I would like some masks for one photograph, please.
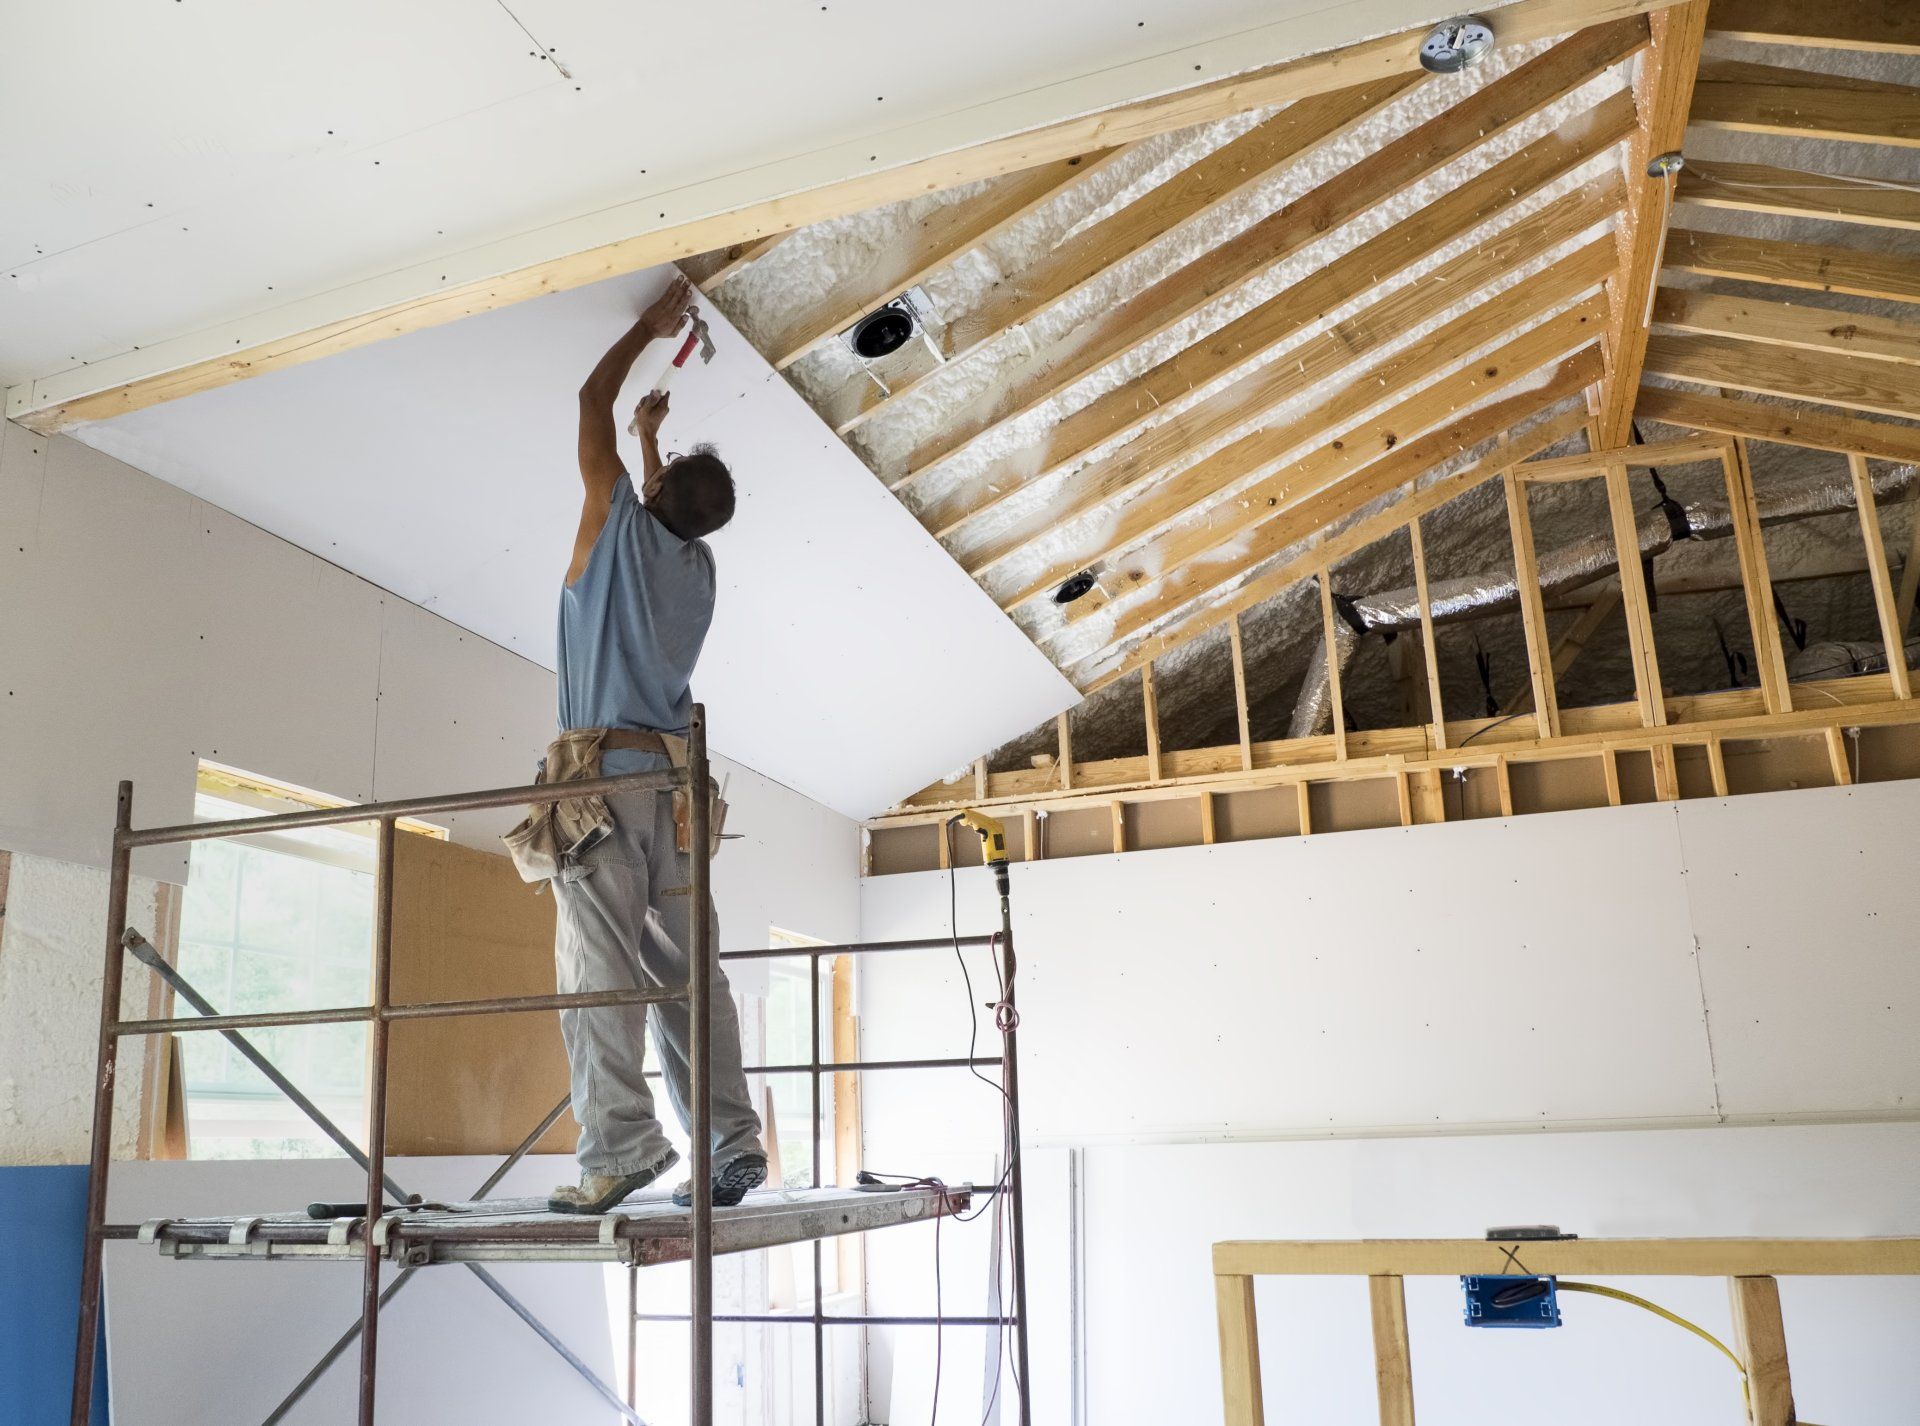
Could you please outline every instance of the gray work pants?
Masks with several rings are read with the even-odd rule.
[[[686,985],[690,937],[689,857],[676,849],[669,791],[620,793],[607,798],[615,833],[584,854],[578,866],[551,883],[557,902],[556,969],[560,993]],[[575,1155],[584,1171],[628,1175],[658,1165],[669,1150],[642,1067],[647,1024],[651,1022],[668,1095],[683,1127],[690,1128],[689,1006],[680,1002],[562,1010],[560,1023],[570,1063],[572,1108],[581,1130]],[[759,1151],[761,1127],[744,1077],[738,1018],[730,987],[716,959],[711,984],[712,1153],[716,1170],[746,1151]],[[706,911],[718,946],[718,921],[710,903]]]

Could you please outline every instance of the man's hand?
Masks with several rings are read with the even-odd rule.
[[[637,405],[630,428],[633,434],[645,440],[655,439],[669,410],[670,392],[656,391],[645,395]]]
[[[692,285],[685,276],[678,276],[641,317],[639,324],[651,337],[667,337],[676,333],[685,319],[692,296]]]

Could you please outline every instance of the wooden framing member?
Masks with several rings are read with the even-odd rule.
[[[1888,565],[1868,461],[1858,454],[1847,457],[1854,491],[1877,613],[1888,663],[1888,674],[1897,698],[1912,698],[1912,690],[1905,650],[1904,623]],[[1916,528],[1920,528],[1920,518],[1916,518]]]
[[[1652,374],[1713,387],[1826,404],[1857,412],[1863,411],[1908,418],[1920,417],[1920,367],[1856,356],[1790,350],[1779,346],[1715,336],[1657,335],[1648,342],[1645,369]]]
[[[719,265],[694,283],[700,292],[708,294],[768,253],[793,234],[790,229],[752,240],[733,244],[718,253]]]
[[[1102,541],[1092,553],[1079,548],[1074,561],[1059,559],[1001,600],[1007,610],[1042,596],[1081,566],[1112,565],[1125,552],[1119,587],[1130,592],[1145,587],[1149,569],[1163,582],[1195,558],[1336,484],[1350,470],[1445,422],[1481,392],[1573,350],[1602,322],[1605,300],[1597,293],[1563,311],[1547,316],[1602,279],[1607,249],[1598,240],[1493,300],[1474,306],[1411,348],[1359,372],[1294,421],[1255,430],[1171,476],[1145,462],[1118,491],[1102,491],[1098,499],[1077,483],[1073,514],[1089,513],[1135,488],[1147,490],[1107,521]],[[1094,616],[1111,597],[1098,589],[1067,607],[1067,624]],[[1372,416],[1363,416],[1388,394],[1441,374],[1446,376]],[[1184,518],[1213,501],[1234,514],[1190,526]],[[1270,466],[1272,473],[1244,488],[1222,495],[1245,477]],[[1495,340],[1502,344],[1476,361],[1468,358]],[[1258,406],[1238,412],[1239,423],[1256,414]]]
[[[1664,268],[1718,278],[1755,282],[1801,290],[1827,292],[1905,302],[1920,302],[1920,263],[1902,255],[1705,231],[1676,229],[1669,234]]]
[[[1295,783],[1297,820],[1300,835],[1304,837],[1313,834],[1313,824],[1310,789],[1310,783],[1303,779]]]
[[[940,337],[948,361],[960,360],[1037,317],[1178,226],[1198,218],[1281,171],[1313,147],[1339,139],[1426,78],[1402,76],[1309,97],[1274,114],[1238,138],[1207,155],[1091,227],[1071,234],[1048,253],[995,285],[977,309],[957,316]],[[882,394],[864,390],[857,408],[830,421],[842,435],[896,404],[924,380],[907,374]]]
[[[1848,0],[1845,4],[1811,5],[1802,0],[1714,0],[1711,34],[1755,43],[1871,51],[1883,53],[1920,55],[1920,12],[1907,0]]]
[[[1792,696],[1773,601],[1769,564],[1753,489],[1751,467],[1744,440],[1730,441],[1722,460],[1735,543],[1762,696],[1769,713],[1782,713],[1792,710]]]
[[[1850,786],[1855,781],[1847,745],[1847,731],[1839,726],[1830,726],[1822,731],[1834,786]]]
[[[1797,1419],[1793,1404],[1790,1371],[1778,1285],[1773,1276],[1741,1275],[1729,1279],[1735,1352],[1745,1369],[1749,1416],[1752,1426],[1792,1426]]]
[[[1646,312],[1660,265],[1673,179],[1649,175],[1648,164],[1656,156],[1679,150],[1685,134],[1708,12],[1708,0],[1687,0],[1650,17],[1651,47],[1636,80],[1635,97],[1640,123],[1629,143],[1626,160],[1627,206],[1615,233],[1618,271],[1608,288],[1610,313],[1605,344],[1608,360],[1590,436],[1593,449],[1606,451],[1630,443],[1633,409],[1647,337]]]
[[[1327,678],[1332,733],[1336,760],[1345,761],[1348,754],[1339,646],[1329,570],[1324,565],[1317,574],[1322,621],[1324,661]]]
[[[1920,461],[1920,429],[1823,410],[1798,410],[1665,387],[1642,386],[1637,407],[1639,417],[1731,436],[1847,453],[1855,453],[1902,463]]]
[[[1920,91],[1908,86],[1759,64],[1719,62],[1702,69],[1689,120],[1696,127],[1766,135],[1895,146],[1920,146]]]
[[[1573,1277],[1664,1276],[1726,1277],[1831,1276],[1920,1276],[1920,1237],[1814,1238],[1585,1238],[1528,1242],[1521,1256],[1532,1274]],[[1497,1275],[1514,1271],[1501,1243],[1484,1239],[1408,1239],[1388,1240],[1223,1241],[1213,1244],[1212,1264],[1215,1275],[1423,1276]]]
[[[1494,222],[1505,210],[1631,130],[1631,104],[1622,100],[1606,129],[1585,125],[1539,140],[1225,325],[1209,341],[1193,345],[1058,421],[1029,447],[1001,459],[982,472],[979,481],[934,504],[923,518],[937,534],[946,535],[1020,489],[1065,472],[1093,448],[1132,435],[1150,420],[1165,424],[1165,412],[1189,393],[1223,379],[1371,285],[1387,282],[1449,240]],[[1617,174],[1608,173],[1544,205],[1538,211],[1477,241],[1475,250],[1509,266],[1572,238],[1619,209],[1624,188]],[[970,568],[981,546],[962,544],[953,548]],[[1196,414],[1211,401],[1189,408]]]
[[[1403,1279],[1398,1275],[1376,1274],[1368,1278],[1380,1426],[1415,1426],[1414,1401],[1409,1334]]]
[[[1694,289],[1661,288],[1655,301],[1654,321],[1658,326],[1696,335],[1723,337],[1815,352],[1866,357],[1913,366],[1920,365],[1920,324],[1816,306],[1762,301]]]
[[[1910,623],[1920,592],[1920,516],[1916,515],[1895,604],[1896,626],[1903,636]]]
[[[1764,165],[1692,160],[1679,176],[1677,196],[1679,202],[1743,212],[1822,219],[1862,225],[1920,231],[1920,193],[1841,176],[1816,174]]]
[[[1110,662],[1088,670],[1080,687],[1089,693],[1125,675],[1142,662],[1192,638],[1308,576],[1320,561],[1335,562],[1490,477],[1502,474],[1506,465],[1533,456],[1579,428],[1585,418],[1568,413],[1537,425],[1506,450],[1403,498],[1388,510],[1346,528],[1318,549],[1249,578],[1235,593],[1147,637]],[[1471,447],[1589,385],[1602,370],[1597,347],[1590,344],[1561,362],[1545,386],[1485,407],[1348,477],[1317,506],[1310,500],[1295,515],[1301,528],[1295,538],[1326,527],[1335,519],[1416,480],[1438,462]]]
[[[1468,95],[1456,105],[1341,171],[1329,180],[1080,328],[1052,361],[1034,362],[1032,376],[1015,379],[992,408],[973,420],[955,423],[908,458],[908,478],[978,439],[992,429],[1039,406],[1098,369],[1176,325],[1209,302],[1320,239],[1327,232],[1436,173],[1467,152],[1569,94],[1646,44],[1647,22],[1636,18],[1579,31],[1543,54]],[[1578,127],[1591,132],[1616,135],[1624,98],[1614,95]]]
[[[1597,296],[1524,333],[1496,351],[1356,427],[1318,451],[1241,490],[1213,521],[1190,520],[1132,552],[1125,567],[1108,570],[1127,591],[1125,608],[1109,627],[1111,649],[1261,563],[1345,519],[1373,498],[1416,478],[1433,465],[1494,437],[1512,424],[1512,401],[1473,405],[1481,391],[1503,387],[1578,347],[1604,316],[1604,302]],[[1209,561],[1205,556],[1230,541],[1236,542],[1234,562]],[[1543,399],[1539,390],[1511,399],[1538,411]],[[1415,441],[1401,439],[1408,430],[1426,432]],[[1449,421],[1448,415],[1464,406],[1468,412]]]
[[[1502,477],[1515,567],[1516,595],[1521,611],[1535,718],[1541,736],[1558,736],[1559,718],[1555,681],[1526,486],[1511,467]]]
[[[1601,757],[1604,783],[1608,804],[1612,806],[1622,806],[1622,791],[1620,782],[1617,752],[1611,748],[1604,748]]]
[[[1253,767],[1252,745],[1243,640],[1239,618],[1235,616],[1229,623],[1230,654],[1234,684],[1237,724],[1242,770],[1251,771]]]
[[[1125,819],[1126,803],[1118,798],[1110,802],[1111,820],[1112,849],[1115,854],[1122,853],[1128,850]]]
[[[886,252],[880,273],[865,271],[765,342],[774,368],[784,370],[867,313],[900,296],[967,251],[989,241],[1070,188],[1086,181],[1128,151],[1123,146],[1070,157],[994,180],[982,194],[932,211],[904,241]]]
[[[1020,171],[1234,114],[1418,70],[1418,48],[1431,26],[1424,23],[1404,31],[1036,125],[981,142],[939,148],[926,157],[860,163],[852,147],[808,161],[803,171],[817,175],[857,165],[856,170],[770,198],[754,195],[755,178],[727,175],[680,197],[687,209],[703,215],[650,227],[588,249],[516,265],[399,300],[375,298],[373,284],[332,293],[327,308],[292,307],[178,340],[146,344],[144,350],[17,386],[8,391],[6,416],[43,433],[124,413],[451,320],[939,190]],[[1666,0],[1519,0],[1502,8],[1497,44],[1522,44],[1662,7]],[[463,266],[470,272],[486,258],[470,255]]]
[[[1604,477],[1635,679],[1636,697],[1643,721],[1650,726],[1663,725],[1668,719],[1653,639],[1649,601],[1625,463],[1617,462],[1608,465]]]
[[[832,1079],[832,1095],[836,1181],[850,1184],[863,1166],[860,1076],[856,1073],[836,1073]],[[832,1026],[830,1051],[835,1062],[852,1063],[859,1060],[859,1037],[854,978],[854,956],[839,955],[832,958],[831,982]],[[842,1284],[863,1282],[863,1234],[847,1234],[835,1240]]]
[[[1407,525],[1421,628],[1421,645],[1425,676],[1427,680],[1433,746],[1443,750],[1447,745],[1445,707],[1440,678],[1421,522],[1417,515]]]
[[[1621,596],[1617,581],[1602,591],[1583,609],[1574,622],[1553,645],[1551,665],[1555,680],[1566,674],[1592,637],[1621,607]],[[1530,682],[1500,709],[1503,716],[1524,712],[1532,707],[1532,687]]]
[[[1149,662],[1141,668],[1142,700],[1150,783],[1158,783],[1161,778],[1161,750],[1159,721],[1153,665]]]
[[[1717,736],[1710,736],[1705,743],[1709,767],[1710,781],[1713,793],[1717,797],[1725,797],[1729,795],[1729,787],[1722,740]]]
[[[1214,796],[1211,792],[1202,792],[1198,798],[1201,834],[1201,844],[1208,846],[1214,845],[1216,840],[1216,812]]]
[[[1223,1383],[1225,1419],[1229,1426],[1263,1426],[1265,1417],[1252,1276],[1217,1276],[1216,1281],[1216,1300]]]
[[[1057,717],[1057,765],[1063,790],[1071,791],[1074,786],[1071,731],[1068,712],[1062,712]]]

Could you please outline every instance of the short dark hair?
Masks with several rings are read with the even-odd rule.
[[[729,522],[735,513],[735,488],[729,469],[710,444],[702,444],[667,463],[659,490],[649,508],[682,540],[694,540],[717,531]]]

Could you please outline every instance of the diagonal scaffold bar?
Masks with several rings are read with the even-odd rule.
[[[390,1025],[398,1019],[686,1000],[690,1008],[689,1086],[693,1123],[691,1167],[696,1184],[711,1180],[710,1038],[705,1027],[714,954],[710,917],[691,917],[688,984],[678,990],[610,992],[397,1006],[390,1003],[395,832],[400,818],[554,802],[585,794],[709,786],[705,707],[693,706],[684,767],[556,784],[541,784],[223,821],[136,830],[132,825],[132,783],[119,783],[109,874],[109,895],[83,1255],[70,1424],[84,1426],[90,1419],[100,1316],[105,1218],[120,1040],[130,1034],[234,1030],[257,1024],[363,1021],[369,1025],[370,1057],[366,1203],[384,1202],[386,1093]],[[285,1017],[229,1016],[139,1021],[120,1020],[132,852],[138,847],[368,821],[378,824],[371,1005]],[[689,1217],[691,1346],[689,1394],[693,1426],[712,1426],[712,1204],[709,1195],[696,1194]],[[360,1426],[374,1426],[382,1245],[369,1226],[363,1272],[358,1419]],[[702,905],[710,887],[709,810],[705,796],[690,796],[690,891]]]
[[[646,1424],[599,1375],[542,1322],[534,1313],[482,1265],[467,1262],[464,1266],[524,1322],[632,1426]],[[225,1039],[352,1161],[365,1171],[368,1158],[355,1142],[246,1037],[232,1029],[221,1032]],[[124,947],[203,1017],[218,1017],[215,1006],[137,930],[130,927],[123,936]],[[265,1419],[262,1426],[276,1426],[360,1335],[362,1322],[357,1318]],[[511,1151],[471,1195],[473,1200],[484,1199],[569,1108],[570,1097],[562,1097],[515,1149]],[[379,1306],[384,1307],[419,1270],[409,1265],[380,1293]],[[403,1205],[412,1198],[388,1173],[382,1177],[388,1194]]]

